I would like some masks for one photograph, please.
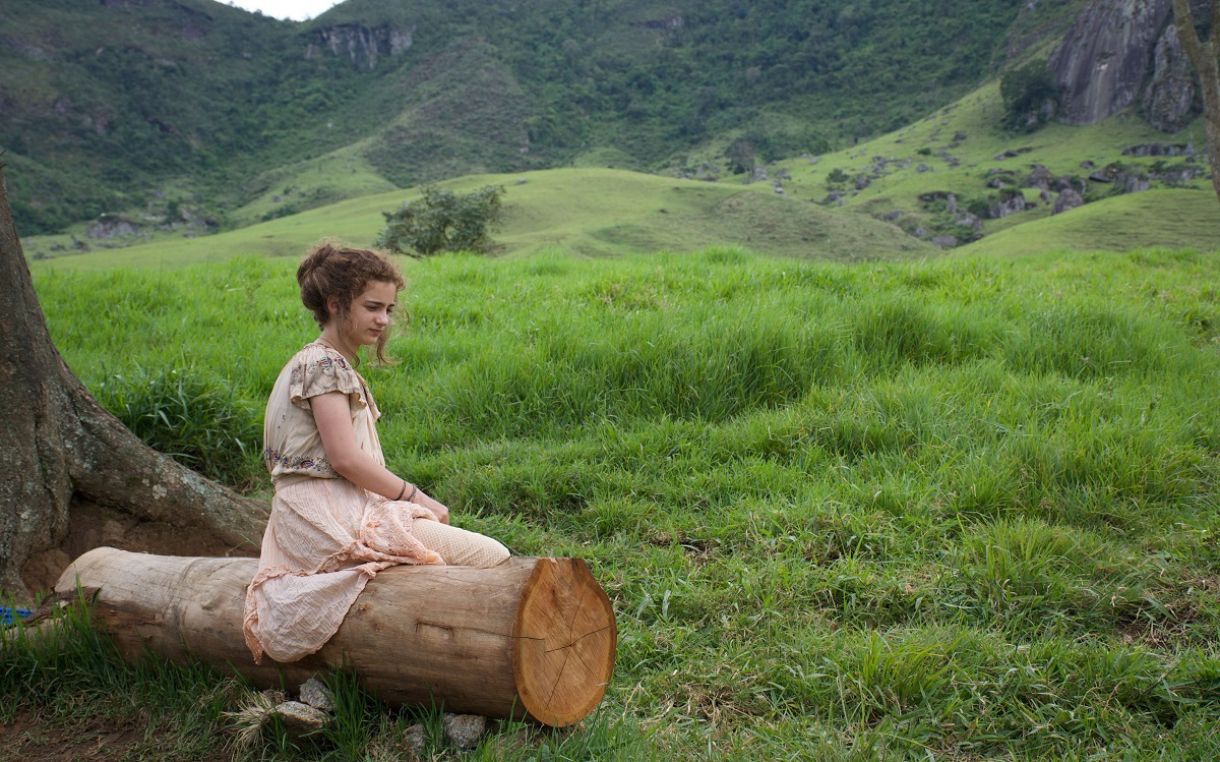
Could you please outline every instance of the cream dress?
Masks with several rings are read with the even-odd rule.
[[[258,571],[247,590],[243,636],[257,664],[265,654],[279,662],[292,662],[320,649],[337,630],[354,600],[377,572],[396,564],[442,564],[442,556],[419,541],[412,529],[417,519],[426,519],[433,528],[462,532],[436,523],[436,517],[428,508],[405,501],[393,501],[358,487],[337,474],[329,464],[310,407],[310,398],[339,390],[348,396],[357,446],[385,465],[374,421],[381,415],[363,379],[338,351],[313,342],[297,353],[281,371],[268,401],[264,426],[264,458],[276,488],[270,518],[264,535]],[[501,548],[494,540],[464,532]]]

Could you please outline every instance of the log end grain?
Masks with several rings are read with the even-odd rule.
[[[555,727],[571,725],[587,716],[601,700],[613,672],[617,635],[612,604],[581,559],[543,558],[538,561],[525,588],[515,622],[512,658],[514,677],[522,707],[536,722]]]

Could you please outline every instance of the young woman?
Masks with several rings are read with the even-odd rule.
[[[397,564],[451,564],[487,567],[503,562],[510,553],[496,540],[448,525],[449,508],[386,468],[375,425],[380,414],[365,381],[356,370],[359,347],[370,346],[382,362],[392,314],[404,282],[392,262],[373,251],[323,244],[311,251],[298,267],[297,278],[303,303],[312,312],[322,331],[319,337],[296,353],[279,375],[267,404],[264,427],[264,458],[275,487],[271,516],[263,539],[258,572],[247,589],[244,636],[257,664],[265,653],[278,662],[292,662],[320,649],[336,630],[365,584],[379,571]]]

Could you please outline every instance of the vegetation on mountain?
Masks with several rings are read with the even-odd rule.
[[[401,187],[479,171],[516,171],[572,163],[591,152],[612,148],[642,167],[684,166],[688,151],[745,137],[762,160],[811,151],[898,126],[960,95],[986,75],[1021,4],[1015,0],[917,2],[910,0],[816,3],[803,0],[680,2],[610,0],[595,3],[541,2],[511,7],[468,0],[444,4],[351,0],[304,25],[277,21],[204,0],[153,0],[138,4],[16,0],[6,5],[7,25],[0,48],[0,91],[6,93],[0,143],[10,156],[17,220],[24,233],[50,232],[106,212],[125,211],[160,219],[171,201],[223,226],[224,213],[265,192],[255,179],[269,170],[356,144],[375,170]],[[297,210],[327,201],[296,199]]]
[[[396,211],[383,213],[387,225],[376,240],[377,245],[397,253],[409,253],[419,256],[428,256],[444,251],[465,251],[483,253],[490,251],[492,244],[489,232],[500,222],[504,193],[504,187],[488,185],[469,193],[459,194],[444,188],[429,186],[422,189],[422,198],[417,201],[407,201]]]
[[[171,200],[212,215],[240,198],[240,180],[251,166],[271,167],[321,147],[337,147],[353,139],[351,131],[325,128],[328,111],[342,102],[357,77],[346,67],[328,59],[304,62],[296,45],[295,26],[212,2],[84,3],[77,0],[16,0],[6,4],[0,51],[0,83],[6,117],[0,125],[0,143],[8,152],[13,182],[14,212],[23,233],[59,229],[71,221],[94,218],[103,211],[138,210],[161,216]]]

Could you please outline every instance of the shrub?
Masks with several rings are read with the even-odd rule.
[[[728,160],[730,171],[734,174],[740,174],[752,170],[755,165],[756,150],[750,139],[740,138],[733,141],[725,151],[725,156]]]
[[[1005,125],[1012,129],[1031,131],[1035,130],[1053,117],[1059,102],[1059,90],[1045,60],[1037,60],[1006,72],[1001,79],[1000,90],[1005,107],[1004,118]]]
[[[990,217],[991,204],[985,199],[971,199],[966,205],[966,210],[977,217],[984,219]]]
[[[429,256],[442,251],[461,251],[488,252],[493,244],[488,233],[499,221],[502,208],[503,187],[489,185],[471,193],[462,195],[432,186],[423,188],[423,198],[416,202],[406,202],[397,212],[383,213],[387,225],[378,238],[377,244],[394,252],[411,254],[415,256]]]

